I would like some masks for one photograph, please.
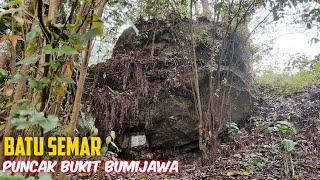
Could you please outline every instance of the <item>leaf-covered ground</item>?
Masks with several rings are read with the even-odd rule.
[[[218,154],[219,158],[216,159],[215,163],[209,166],[201,167],[196,163],[183,165],[182,171],[179,175],[143,176],[126,175],[113,177],[108,178],[117,179],[129,178],[132,179],[285,179],[285,175],[283,169],[283,154],[281,150],[280,137],[276,134],[267,134],[264,132],[265,128],[273,126],[278,121],[287,121],[293,123],[298,130],[297,134],[286,137],[293,140],[297,143],[292,154],[296,177],[296,179],[320,179],[320,121],[319,117],[320,101],[320,85],[303,92],[297,92],[281,95],[274,90],[269,88],[263,88],[255,105],[253,115],[247,119],[246,125],[242,128],[240,133],[233,138],[230,138],[225,142],[221,144]],[[101,178],[109,179],[103,174],[95,174]]]
[[[283,170],[283,154],[281,150],[280,137],[276,135],[267,134],[264,132],[265,128],[272,126],[278,121],[286,121],[291,122],[298,128],[298,133],[287,137],[293,140],[297,143],[292,156],[295,169],[296,178],[301,179],[320,179],[320,121],[319,117],[320,101],[320,93],[319,88],[313,88],[306,92],[297,92],[284,95],[280,95],[271,89],[266,90],[260,94],[260,98],[255,107],[254,114],[249,118],[245,127],[241,129],[240,135],[233,140],[222,145],[222,154],[225,154],[224,157],[218,158],[214,165],[203,168],[197,168],[197,165],[194,171],[184,172],[182,179],[201,179],[205,177],[209,179],[284,179],[285,177]]]

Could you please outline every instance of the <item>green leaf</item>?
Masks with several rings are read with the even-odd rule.
[[[78,27],[74,24],[69,24],[69,22],[66,26],[67,29],[70,30],[75,29],[73,28]]]
[[[292,152],[294,148],[296,143],[291,140],[287,139],[285,139],[281,142],[283,150],[283,151],[288,153]]]
[[[52,178],[50,174],[39,174],[39,180],[52,180]]]
[[[297,133],[297,129],[295,127],[293,123],[286,121],[278,121],[276,125],[276,126],[278,129],[280,133],[284,134],[288,133],[289,134],[295,134]]]
[[[279,131],[277,127],[267,127],[269,128],[265,128],[264,131],[267,135],[268,134],[275,132],[278,132]]]
[[[8,5],[11,6],[17,5],[21,5],[23,1],[21,0],[13,0],[9,1]]]
[[[33,43],[29,43],[28,48],[27,46],[26,52],[30,52],[35,51],[38,47]]]
[[[57,117],[54,115],[48,115],[47,119],[48,119],[49,122],[52,122],[57,123],[59,121],[58,117]]]
[[[36,180],[36,178],[32,176],[29,177],[24,180]]]
[[[106,143],[107,145],[111,143],[112,141],[111,135],[110,137],[109,135],[106,139]]]
[[[48,77],[44,77],[40,80],[41,82],[42,83],[46,85],[50,84],[51,81],[50,80]]]
[[[49,44],[48,44],[43,47],[44,53],[45,54],[52,54],[56,52],[56,50],[52,48],[53,47]]]
[[[23,116],[21,117],[27,116],[32,114],[33,112],[30,102],[25,102],[21,104],[15,109],[15,113],[19,116]]]
[[[66,95],[65,94],[65,89],[62,85],[61,83],[56,83],[55,85],[54,83],[53,89],[54,87],[54,92],[58,93],[57,94],[57,95],[62,96]]]
[[[114,141],[116,136],[115,131],[111,131],[110,136],[111,136]]]
[[[51,61],[50,66],[54,71],[57,70],[57,69],[60,65],[61,64],[57,61]]]
[[[14,111],[16,115],[21,116],[27,116],[32,114],[33,112],[32,106],[31,105],[31,101],[30,101],[26,99],[22,99],[22,100],[17,102],[19,105],[16,107],[15,107]]]
[[[31,41],[37,37],[41,35],[41,30],[39,26],[35,26],[31,31],[26,34],[26,39],[27,41]]]
[[[25,81],[29,78],[26,76],[22,76],[22,75],[18,73],[18,74],[15,75],[12,80],[13,83],[17,83],[23,81]]]
[[[28,120],[27,122],[27,118],[25,117],[19,116],[12,119],[12,124],[15,128],[16,126],[16,129],[23,129],[31,125],[31,124]]]
[[[84,48],[82,47],[84,43],[83,43],[85,39],[84,38],[85,35],[83,34],[79,35],[81,34],[74,34],[70,36],[69,41],[69,42],[73,44],[73,47],[79,51],[80,51]]]
[[[93,25],[94,29],[97,29],[98,30],[100,35],[104,34],[103,33],[104,28],[104,24],[100,17],[98,15],[94,14],[93,15]]]
[[[1,68],[0,69],[0,78],[8,76],[8,72],[5,70]]]
[[[33,115],[29,120],[32,124],[39,124],[43,122],[44,121],[46,121],[46,117],[45,119],[44,114],[43,112],[37,112],[34,114]]]
[[[92,28],[94,29],[91,29],[84,34],[82,35],[81,40],[83,42],[85,42],[99,35],[100,35],[100,30],[96,28]]]
[[[32,78],[30,78],[29,80],[28,78],[29,86],[33,88],[34,88],[39,91],[43,90],[46,85],[47,84],[44,84],[40,81],[38,81]]]
[[[91,137],[92,136],[97,136],[98,134],[98,129],[94,127],[89,127]]]
[[[30,108],[28,109],[22,109],[17,112],[17,114],[21,115],[19,116],[25,116],[33,114],[32,113],[32,109]]]
[[[44,129],[44,133],[46,133],[57,127],[59,121],[58,117],[57,117],[53,115],[48,115],[47,120],[41,123],[40,126]]]
[[[79,53],[73,48],[69,46],[65,45],[64,45],[60,47],[58,51],[60,55],[64,55],[62,54],[69,55],[74,55]]]
[[[75,84],[75,82],[72,78],[68,77],[60,77],[61,81],[67,84]]]
[[[38,55],[34,56],[27,57],[17,63],[16,65],[23,65],[21,64],[27,65],[36,63],[38,60],[39,62],[40,56]]]
[[[0,175],[0,179],[5,180],[25,180],[26,178],[22,175],[21,174],[17,175],[11,175],[6,173],[2,173],[1,171]]]

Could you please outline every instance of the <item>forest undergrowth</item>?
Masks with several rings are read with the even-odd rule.
[[[290,179],[320,179],[320,118],[319,114],[320,100],[320,84],[303,91],[281,94],[272,87],[259,87],[258,99],[255,105],[252,116],[247,119],[245,125],[237,132],[231,136],[223,140],[220,145],[216,160],[213,164],[209,166],[201,167],[198,162],[190,163],[182,163],[181,173],[177,175],[132,175],[132,174],[112,176],[107,176],[102,172],[90,178],[116,178],[120,179],[124,178],[139,179],[283,179],[287,177]],[[287,163],[290,165],[289,176],[285,176],[284,167],[284,159],[283,144],[279,133],[269,133],[266,131],[272,127],[278,127],[279,122],[292,125],[296,132],[286,136],[286,138],[291,139],[294,144],[290,152],[293,161]],[[293,165],[294,175],[292,175],[291,162]],[[175,157],[181,160],[182,157]],[[86,177],[85,175],[78,178],[82,178]]]

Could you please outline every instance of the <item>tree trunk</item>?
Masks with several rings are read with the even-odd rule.
[[[84,53],[83,60],[81,67],[79,78],[79,83],[78,81],[75,99],[73,105],[72,113],[71,115],[71,119],[69,124],[67,130],[68,135],[72,135],[72,133],[76,130],[76,126],[79,114],[81,102],[81,98],[82,96],[85,79],[86,77],[89,60],[91,54],[92,46],[92,40],[89,40],[87,43],[87,48],[86,46],[87,51]],[[102,0],[98,2],[98,4],[97,15],[101,17],[103,13],[104,8],[107,1],[106,0]]]
[[[59,2],[59,0],[50,0],[50,6],[48,16],[49,20],[51,20],[51,23],[54,24],[56,23],[57,15],[58,8]]]
[[[201,152],[202,158],[205,161],[207,161],[207,156],[206,149],[204,141],[204,132],[205,134],[204,126],[204,122],[202,108],[201,99],[200,94],[199,81],[197,66],[197,59],[196,55],[195,46],[194,30],[193,23],[192,8],[193,0],[191,0],[190,7],[190,31],[192,47],[192,55],[193,63],[192,68],[194,81],[194,85],[195,103],[196,109],[198,113],[199,123],[199,147]]]
[[[206,18],[210,18],[211,14],[208,0],[201,0],[203,12],[203,16],[208,17]]]
[[[75,98],[72,111],[70,123],[69,123],[67,131],[68,135],[72,135],[76,128],[77,121],[79,114],[81,102],[81,99],[83,91],[84,84],[87,72],[88,64],[92,48],[91,43],[91,39],[87,44],[87,50],[84,55],[83,57],[83,61],[81,65],[81,68],[79,77],[79,81],[77,85],[76,95]]]

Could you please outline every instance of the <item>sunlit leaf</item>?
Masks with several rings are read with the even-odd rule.
[[[18,16],[13,16],[15,20],[20,24],[18,25],[23,25],[24,23],[24,19]]]
[[[91,136],[97,136],[99,131],[98,130],[96,127],[92,127],[90,130]]]
[[[57,84],[54,88],[54,89],[57,94],[57,95],[62,96],[64,96],[65,92],[65,88],[60,84],[58,86]]]
[[[5,94],[7,97],[11,97],[13,93],[13,89],[12,88],[8,88],[5,92]]]
[[[283,149],[285,153],[286,151],[287,153],[292,152],[294,148],[296,143],[291,140],[287,139],[285,139],[281,142],[282,146]]]
[[[99,16],[95,14],[93,14],[93,27],[99,31],[100,35],[103,34],[104,27],[104,23],[103,22]]]
[[[111,143],[112,141],[111,135],[110,137],[109,135],[106,139],[106,143],[107,145]]]
[[[23,1],[21,0],[13,0],[9,1],[8,5],[9,3],[9,6],[20,5],[21,5]]]
[[[110,136],[111,136],[114,141],[116,136],[115,131],[111,131]]]
[[[8,76],[8,72],[5,70],[1,68],[0,69],[0,78],[2,78]]]
[[[0,14],[0,18],[4,15],[9,14],[13,14],[19,11],[20,10],[22,9],[18,8],[9,8],[11,9],[1,11]]]
[[[66,27],[68,30],[71,30],[75,28],[76,27],[78,27],[74,24],[67,24]]]

